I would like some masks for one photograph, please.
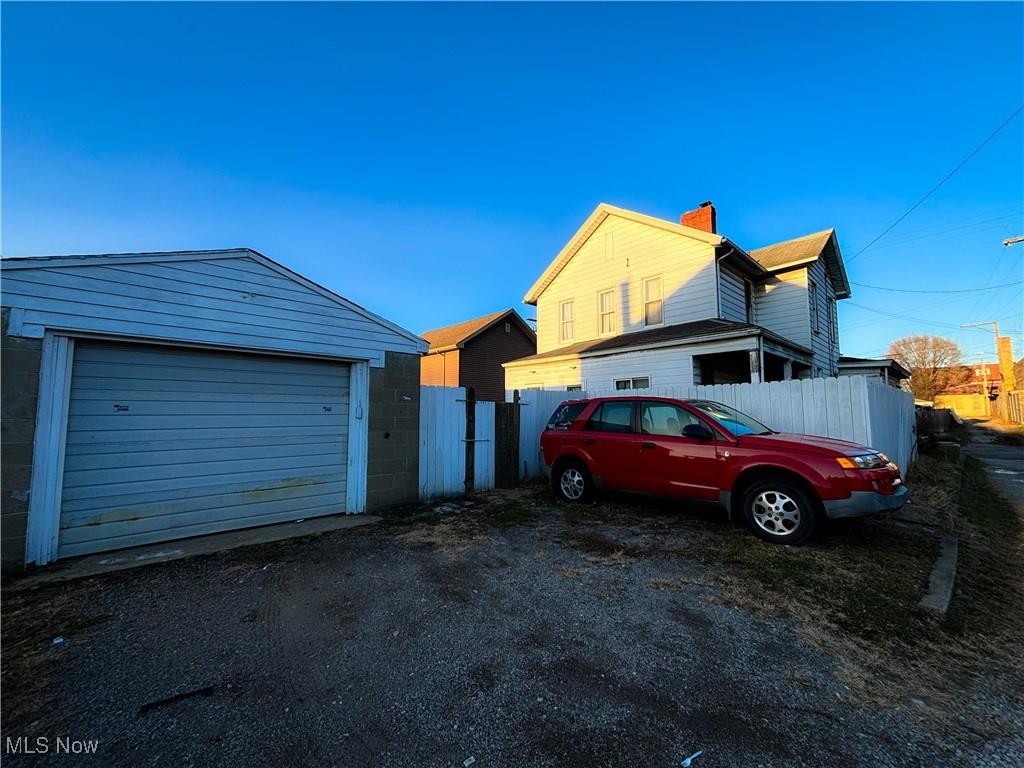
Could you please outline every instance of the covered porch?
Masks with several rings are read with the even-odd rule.
[[[756,383],[808,378],[812,375],[812,359],[808,351],[769,341],[760,336],[752,336],[746,349],[694,354],[693,359],[694,385],[705,385],[745,383]]]

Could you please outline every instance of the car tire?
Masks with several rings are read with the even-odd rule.
[[[817,506],[812,496],[798,484],[786,478],[769,477],[755,482],[743,493],[742,506],[744,518],[755,534],[763,540],[773,543],[796,545],[802,544],[813,534],[818,522]]]
[[[570,503],[583,503],[589,501],[593,495],[593,480],[585,465],[578,461],[568,461],[558,464],[552,478],[552,487],[563,501]]]

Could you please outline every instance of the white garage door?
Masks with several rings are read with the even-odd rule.
[[[67,432],[58,558],[345,511],[349,384],[349,365],[286,358],[80,341],[75,346]]]

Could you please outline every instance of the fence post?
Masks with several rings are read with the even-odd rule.
[[[465,495],[468,497],[472,496],[475,488],[475,447],[476,443],[475,436],[475,390],[471,386],[466,388],[465,406],[466,410],[465,459]]]
[[[514,389],[513,394],[512,425],[511,429],[513,437],[512,448],[512,465],[514,468],[514,487],[518,486],[521,478],[519,465],[520,455],[521,423],[520,415],[521,403],[521,397],[519,389]]]

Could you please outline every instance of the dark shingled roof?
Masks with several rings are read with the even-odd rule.
[[[510,362],[516,363],[531,360],[537,360],[575,354],[590,354],[614,351],[635,346],[674,341],[693,340],[720,335],[733,335],[760,334],[791,347],[793,343],[781,338],[761,327],[756,325],[719,319],[710,319],[660,327],[642,331],[627,333],[601,340],[576,343]]]
[[[513,309],[509,308],[477,318],[425,332],[419,335],[428,342],[430,352],[443,348],[453,347],[462,343],[481,332],[507,315],[513,315],[511,319],[525,329],[532,335],[532,331]]]
[[[815,259],[821,254],[834,232],[833,228],[807,235],[750,251],[750,255],[767,269],[772,269],[785,264]]]

